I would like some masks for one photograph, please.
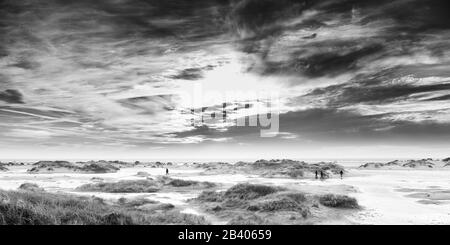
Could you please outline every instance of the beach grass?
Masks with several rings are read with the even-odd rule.
[[[360,208],[356,199],[345,195],[326,194],[319,197],[319,203],[323,205],[328,207],[339,208],[347,208],[351,209],[356,208]]]
[[[0,224],[3,225],[162,225],[166,224],[183,225],[201,225],[209,223],[203,217],[189,214],[184,214],[174,210],[154,212],[135,209],[124,206],[116,205],[107,205],[99,198],[81,197],[63,194],[55,194],[44,192],[20,191],[0,191]]]

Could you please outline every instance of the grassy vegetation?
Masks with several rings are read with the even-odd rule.
[[[116,172],[120,169],[119,168],[107,163],[89,163],[91,164],[86,164],[78,168],[78,171],[86,172],[101,173],[107,173]]]
[[[173,179],[165,176],[158,178],[155,180],[148,178],[145,180],[125,180],[117,182],[106,182],[87,184],[81,186],[76,189],[79,191],[101,192],[116,193],[150,193],[159,191],[163,188],[172,187],[189,187],[210,188],[215,186],[215,183],[193,181],[177,179]]]
[[[280,192],[282,193],[277,193],[267,196],[248,206],[248,210],[252,211],[269,212],[289,211],[293,211],[299,214],[304,218],[307,218],[311,214],[308,201],[304,193],[292,193]]]
[[[24,183],[20,185],[19,188],[19,189],[23,190],[32,191],[38,192],[36,191],[44,191],[44,189],[39,187],[37,184],[31,183]]]
[[[322,162],[310,164],[302,161],[298,161],[287,159],[273,159],[271,160],[259,160],[252,164],[247,165],[251,166],[252,170],[257,171],[254,173],[260,173],[261,170],[264,176],[287,176],[291,178],[301,178],[307,175],[305,173],[313,173],[316,171],[322,171],[328,178],[331,172],[333,174],[338,174],[342,171],[345,171],[343,167],[335,163],[327,162]]]
[[[159,191],[158,185],[155,181],[149,180],[125,180],[123,181],[115,182],[86,184],[81,186],[76,189],[79,191],[102,192],[113,193],[151,193]]]
[[[168,184],[175,187],[180,187],[191,186],[197,184],[197,182],[195,181],[184,180],[178,179],[173,179],[175,180],[171,180]]]
[[[204,191],[195,199],[204,202],[218,202],[222,201],[222,193],[221,193],[214,191]]]
[[[249,184],[239,184],[234,186],[227,190],[224,194],[224,198],[231,199],[235,198],[240,199],[247,200],[254,199],[274,193],[282,189],[279,188],[270,186],[261,185]]]
[[[76,164],[66,161],[41,161],[34,163],[32,168],[27,171],[33,173],[37,173],[43,171],[48,171],[48,172],[57,170],[62,169],[76,172],[95,173],[105,173],[116,172],[120,169],[111,164],[102,162],[97,163],[93,162],[82,164]]]
[[[257,215],[252,214],[248,215],[243,215],[245,216],[239,215],[231,219],[228,223],[228,225],[270,225],[271,223],[270,221],[259,216]]]
[[[41,192],[19,191],[0,191],[0,224],[5,225],[142,225],[165,224],[182,224],[191,225],[208,224],[203,217],[180,213],[176,210],[164,211],[160,210],[156,212],[139,210],[119,205],[107,205],[99,199],[87,198],[73,196]]]
[[[215,186],[215,184],[210,182],[202,182],[186,180],[178,179],[172,179],[168,181],[167,185],[169,185],[175,187],[183,187],[199,185],[200,184],[205,186],[205,188],[210,188]]]
[[[339,208],[347,208],[351,209],[356,208],[360,208],[356,199],[348,196],[343,195],[339,195],[327,194],[326,195],[320,196],[319,199],[320,204],[321,204],[328,207]]]
[[[136,176],[143,177],[147,177],[151,175],[147,172],[145,172],[139,171],[141,172],[137,172]]]
[[[264,159],[253,162],[244,162],[240,161],[235,164],[208,163],[202,164],[196,164],[192,166],[204,168],[206,172],[220,174],[227,173],[231,174],[238,173],[242,173],[254,175],[257,175],[268,178],[276,178],[280,177],[289,178],[314,178],[316,171],[324,173],[324,178],[328,178],[339,177],[340,171],[346,172],[343,166],[341,166],[333,162],[327,162],[309,163],[301,161],[286,159],[280,159],[262,160]]]
[[[309,208],[305,203],[301,202],[300,203],[290,198],[286,197],[274,197],[273,199],[260,202],[256,204],[252,205],[248,207],[248,210],[253,211],[271,212],[288,211],[294,211],[301,214],[302,217],[304,218],[308,217],[311,213]]]
[[[131,199],[131,200],[121,197],[123,198],[118,199],[118,204],[125,207],[137,207],[149,204],[158,204],[159,202],[145,198],[141,198]]]
[[[297,169],[293,170],[292,170],[287,173],[288,176],[292,178],[297,178],[304,177],[304,171],[300,170],[295,170]]]
[[[282,188],[263,185],[245,184],[238,184],[223,192],[204,191],[198,197],[192,200],[205,205],[207,210],[231,219],[228,224],[262,224],[275,223],[264,217],[276,214],[275,215],[281,219],[287,219],[293,216],[300,219],[305,219],[311,215],[310,207],[312,203],[304,193],[288,191]]]
[[[206,211],[213,213],[226,219],[230,219],[229,224],[243,225],[250,224],[305,224],[316,221],[320,216],[326,214],[320,209],[328,209],[325,207],[338,208],[359,208],[356,199],[347,196],[339,195],[327,195],[319,196],[307,195],[301,192],[271,186],[247,184],[240,184],[234,186],[223,192],[205,191],[192,201],[202,205]],[[320,207],[319,203],[324,205]]]
[[[156,179],[161,185],[175,187],[196,187],[207,188],[211,188],[216,186],[216,184],[209,182],[204,182],[188,180],[178,179],[174,179],[167,176],[162,176]]]
[[[288,193],[282,194],[285,196],[293,200],[298,203],[301,203],[307,201],[307,198],[305,194],[303,193],[299,193],[291,192],[293,193]]]
[[[245,183],[236,185],[223,192],[208,191],[204,191],[194,200],[205,202],[222,202],[225,204],[232,204],[230,206],[234,206],[242,204],[247,204],[251,201],[257,200],[262,200],[262,198],[267,197],[284,190],[283,188],[269,186],[252,184]],[[289,198],[297,202],[301,202],[307,199],[302,193],[284,193],[279,196]]]

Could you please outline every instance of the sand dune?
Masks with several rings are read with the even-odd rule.
[[[283,166],[260,167],[261,171],[248,171],[250,167],[245,164],[230,167],[225,164],[207,164],[196,166],[188,164],[170,165],[170,177],[165,177],[166,164],[142,163],[135,165],[123,166],[115,172],[86,174],[82,172],[50,172],[35,174],[29,171],[30,166],[10,166],[8,171],[0,172],[0,186],[5,190],[14,190],[27,188],[36,189],[51,193],[63,193],[72,195],[98,198],[109,204],[129,205],[127,207],[152,210],[172,206],[179,212],[203,217],[207,223],[216,224],[332,224],[450,224],[450,183],[448,179],[450,172],[444,168],[425,169],[405,167],[394,169],[384,169],[346,168],[343,180],[331,173],[326,180],[314,179],[313,172],[308,172],[301,177],[297,176],[267,174],[273,170],[278,173],[283,170],[294,168]],[[227,199],[226,193],[239,184],[259,185],[276,191],[269,194],[248,199],[235,198]],[[359,207],[354,209],[327,206],[325,201],[321,201],[321,197],[328,195],[329,203],[339,203],[338,199],[343,196],[342,200],[354,198]],[[158,189],[154,192],[144,192],[136,191],[136,184],[143,181],[152,182]],[[105,186],[109,183],[122,183],[118,191],[105,191],[101,188],[78,190],[82,186]],[[206,195],[210,195],[213,201],[205,202]],[[303,170],[312,168],[308,165],[301,165]],[[170,185],[174,179],[180,184]],[[292,197],[306,197],[300,200]],[[201,183],[211,183],[208,187]],[[129,190],[124,192],[121,188]]]

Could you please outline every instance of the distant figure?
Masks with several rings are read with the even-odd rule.
[[[166,169],[166,175],[170,174],[169,173],[169,171],[167,167]]]
[[[340,174],[341,180],[343,177],[343,169],[342,171],[341,169]]]
[[[318,179],[318,171],[316,169],[315,174],[315,179]]]
[[[324,179],[324,175],[323,171],[320,171],[320,179],[323,180]]]

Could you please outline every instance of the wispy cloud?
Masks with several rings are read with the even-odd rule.
[[[429,2],[415,0],[373,1],[360,2],[349,0],[330,1],[264,0],[201,0],[145,1],[141,0],[99,1],[11,1],[0,2],[0,120],[2,140],[24,144],[38,142],[63,146],[100,145],[122,147],[165,147],[185,145],[253,143],[314,142],[319,145],[340,135],[349,141],[372,140],[390,141],[393,136],[406,139],[416,136],[444,134],[450,122],[448,100],[450,96],[449,20],[445,0]],[[227,116],[232,120],[275,110],[280,113],[280,133],[272,139],[260,139],[258,129],[250,127],[236,127],[234,123],[212,120],[200,126],[192,124],[192,101],[183,95],[194,98],[198,87],[203,95],[214,94],[210,99],[203,97],[194,109],[210,108],[209,113],[220,113],[222,104],[229,101],[234,107]],[[252,91],[278,91],[279,101],[270,108],[261,100],[250,95]],[[221,95],[237,91],[243,92],[231,101]],[[196,121],[202,115],[194,114]]]

